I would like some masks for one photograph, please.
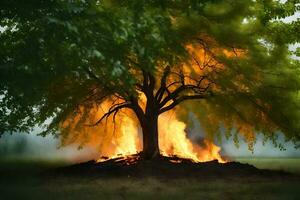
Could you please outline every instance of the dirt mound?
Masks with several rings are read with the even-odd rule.
[[[199,163],[195,163],[190,160],[176,157],[166,157],[162,156],[152,160],[141,160],[139,155],[135,155],[128,157],[122,157],[108,160],[101,162],[91,161],[60,168],[50,173],[58,175],[72,175],[87,176],[87,175],[103,177],[147,177],[178,178],[182,177],[189,178],[217,177],[252,177],[256,176],[263,177],[287,177],[291,174],[282,171],[264,170],[258,169],[252,165],[235,162],[220,163],[216,160],[208,162]]]

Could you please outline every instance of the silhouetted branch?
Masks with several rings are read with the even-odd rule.
[[[175,100],[169,105],[160,109],[159,112],[159,114],[163,113],[172,109],[179,104],[184,101],[189,100],[197,100],[206,98],[206,96],[204,95],[184,95],[186,96],[182,96]]]
[[[95,123],[91,125],[87,125],[90,126],[95,126],[102,122],[102,120],[107,119],[110,115],[114,114],[114,119],[116,115],[119,110],[125,108],[130,108],[130,103],[126,102],[125,102],[118,104],[114,105],[110,108],[108,112],[107,112]]]
[[[189,91],[193,91],[196,94],[205,93],[203,92],[207,91],[210,85],[209,83],[206,87],[203,88],[199,86],[201,85],[197,83],[197,85],[190,85],[192,84],[182,85],[180,86],[172,92],[166,97],[163,99],[161,103],[159,103],[159,107],[161,108],[165,105],[171,100],[175,100],[178,96],[179,98],[180,93]],[[204,80],[203,78],[202,82]]]
[[[170,66],[167,66],[164,70],[164,72],[162,76],[161,81],[160,87],[156,93],[155,96],[155,100],[156,98],[157,102],[160,102],[163,96],[163,94],[169,89],[166,86],[166,84],[167,78],[170,73]]]

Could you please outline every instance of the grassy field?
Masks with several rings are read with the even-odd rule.
[[[249,158],[245,157],[247,158],[235,158],[235,160],[240,162],[243,163],[248,163],[253,165],[261,169],[271,169],[287,171],[288,172],[300,174],[300,158]]]
[[[53,199],[57,200],[64,199],[70,199],[74,200],[79,199],[90,200],[97,199],[144,199],[220,199],[224,200],[229,199],[245,200],[260,199],[274,199],[278,200],[287,199],[299,199],[300,195],[300,180],[265,179],[242,178],[231,177],[220,179],[216,178],[208,180],[184,179],[174,179],[170,180],[147,177],[142,179],[129,178],[121,178],[101,179],[93,177],[75,177],[65,176],[47,178],[39,175],[42,171],[66,164],[64,163],[56,162],[24,161],[7,161],[0,161],[0,199],[40,199],[47,200]],[[266,159],[259,160],[240,158],[240,161],[255,164],[259,167],[265,168],[271,163],[269,167],[281,169],[290,169],[294,170],[300,167],[300,160],[290,159],[274,159],[270,160]]]

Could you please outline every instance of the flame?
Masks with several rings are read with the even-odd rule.
[[[212,142],[207,139],[203,139],[203,145],[199,145],[193,142],[188,138],[185,130],[186,124],[182,122],[177,119],[174,112],[169,112],[160,116],[159,125],[159,144],[161,151],[162,155],[167,156],[176,156],[193,160],[195,162],[205,162],[209,161],[216,160],[221,163],[225,163],[227,161],[221,157],[220,152],[221,148],[217,146]]]
[[[86,111],[80,107],[80,111],[62,123],[62,129],[68,129],[70,134],[64,134],[62,138],[62,143],[66,145],[76,143],[83,144],[97,149],[99,153],[97,160],[100,162],[104,160],[121,157],[125,157],[129,160],[136,160],[129,155],[136,154],[142,150],[142,133],[134,113],[130,110],[122,110],[117,116],[108,118],[106,121],[97,126],[91,127],[79,127],[75,126],[80,122],[84,112],[88,112],[88,119],[84,120],[88,123],[93,124],[107,112],[114,103],[120,103],[113,99],[105,101],[100,105],[94,105]],[[227,161],[220,156],[221,148],[214,144],[211,140],[205,139],[201,140],[201,145],[194,142],[187,135],[186,128],[186,124],[178,120],[174,111],[170,111],[163,114],[159,117],[159,147],[162,155],[171,157],[175,156],[190,159],[195,162],[204,162],[214,160],[218,160],[221,164]],[[193,58],[189,63],[184,64],[177,68],[182,70],[186,77],[194,77],[182,80],[187,84],[194,84],[195,80],[201,76],[206,75],[212,72],[217,71],[224,70],[224,66],[215,59],[211,54],[207,53],[204,47],[188,45],[187,49]],[[246,53],[239,49],[226,50],[219,48],[215,48],[211,51],[230,57],[244,57]],[[174,72],[167,81],[168,83],[177,82],[179,77]],[[139,103],[141,107],[145,110],[145,97],[141,96]],[[203,80],[200,86],[205,87],[210,84],[208,80]],[[170,89],[171,91],[178,86],[175,83]],[[211,85],[213,91],[218,89],[215,85]],[[207,38],[213,44],[216,42]],[[158,76],[164,72],[159,72]],[[214,77],[214,74],[209,75]]]
[[[102,154],[103,156],[97,161],[100,162],[106,160],[107,158],[111,159],[121,157],[125,157],[130,160],[134,160],[134,158],[131,158],[130,155],[137,154],[140,150],[141,152],[141,142],[139,138],[140,138],[138,131],[136,122],[125,114],[122,114],[121,119],[122,117],[122,122],[120,125],[120,131],[119,133],[115,133],[114,138],[112,141],[112,145],[109,153],[102,150]]]
[[[134,114],[131,110],[125,110],[117,115],[115,119],[109,118],[100,125],[92,127],[82,127],[78,130],[75,128],[81,117],[77,115],[73,119],[69,119],[64,122],[62,126],[66,128],[70,126],[71,134],[70,134],[62,140],[64,144],[69,144],[78,143],[89,147],[96,148],[99,152],[97,160],[99,162],[109,159],[124,157],[127,159],[131,160],[130,163],[135,162],[135,158],[130,155],[136,154],[142,150],[142,133]],[[170,111],[159,116],[159,146],[162,155],[172,157],[177,156],[177,157],[190,159],[195,162],[204,162],[213,160],[217,160],[221,163],[227,162],[220,156],[220,147],[217,146],[212,142],[206,139],[203,140],[203,145],[199,145],[193,142],[188,138],[185,130],[186,126],[185,124],[177,119],[174,111]],[[111,106],[111,101],[106,101],[101,104],[101,109],[95,106],[91,109],[88,121],[93,122],[104,114]]]

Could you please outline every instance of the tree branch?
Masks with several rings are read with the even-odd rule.
[[[180,86],[171,93],[166,97],[163,100],[159,105],[160,109],[161,108],[168,102],[173,99],[174,100],[178,97],[181,92],[191,90],[195,93],[198,94],[205,92],[207,89],[208,91],[209,83],[207,87],[203,88],[201,88],[201,87],[197,85],[199,84],[195,85],[187,84],[189,85],[182,85]]]
[[[96,123],[89,125],[87,126],[95,126],[102,122],[103,119],[104,121],[104,119],[109,117],[110,115],[114,114],[114,119],[116,115],[119,110],[125,108],[131,108],[131,104],[127,102],[122,102],[124,103],[117,104],[112,106],[109,110],[109,111],[104,114]]]
[[[170,66],[168,65],[164,70],[164,72],[162,76],[161,81],[160,87],[156,93],[155,96],[155,100],[156,98],[157,102],[160,102],[162,98],[165,91],[169,89],[166,86],[166,84],[167,78],[170,73]]]
[[[204,95],[184,95],[186,96],[182,96],[175,100],[169,105],[160,109],[159,112],[159,114],[163,113],[172,109],[179,104],[184,101],[189,100],[197,100],[206,98],[206,96]]]

